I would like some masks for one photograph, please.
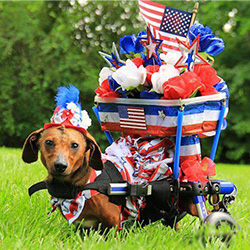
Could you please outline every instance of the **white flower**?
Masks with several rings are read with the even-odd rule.
[[[99,75],[99,84],[101,85],[103,81],[107,79],[108,77],[109,76],[113,74],[115,70],[115,68],[113,68],[103,67],[100,72]]]
[[[174,52],[170,51],[168,52],[167,53],[167,54],[160,53],[162,54],[160,54],[160,58],[168,64],[172,65],[174,66],[178,60],[179,60],[182,55],[181,52],[177,51]]]
[[[81,123],[79,125],[85,129],[87,130],[89,126],[90,127],[92,123],[92,121],[88,114],[86,110],[82,110],[81,115],[82,115],[81,119]]]
[[[74,102],[69,102],[71,103],[67,103],[66,109],[71,111],[73,114],[76,113],[80,113],[80,109],[79,108]]]
[[[115,72],[114,72],[112,76],[117,83],[122,86],[122,90],[128,90],[136,88],[140,85],[143,85],[145,81],[146,77],[146,69],[141,65],[138,69],[137,67],[132,61],[128,59],[126,62],[126,65],[121,67]]]
[[[162,85],[169,79],[179,75],[180,74],[178,69],[171,65],[162,65],[159,71],[154,73],[152,76],[151,81],[153,86],[153,90],[158,93],[163,94],[163,89]]]

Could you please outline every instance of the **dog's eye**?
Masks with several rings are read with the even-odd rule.
[[[75,143],[72,143],[71,146],[71,148],[75,149],[79,147],[79,144]]]
[[[46,140],[45,143],[46,146],[53,147],[54,146],[54,142],[51,140]]]

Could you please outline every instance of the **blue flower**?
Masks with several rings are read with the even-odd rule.
[[[205,52],[210,55],[213,56],[217,55],[221,53],[225,47],[224,43],[222,39],[217,37],[216,38],[214,34],[212,34],[212,30],[208,27],[206,26],[205,28],[202,24],[196,23],[194,25],[193,24],[189,30],[189,31],[188,35],[190,43],[190,45],[199,34],[200,34],[200,40],[199,51],[201,52]]]
[[[112,76],[108,76],[108,82],[111,90],[112,90],[121,94],[123,98],[127,98],[127,94],[126,96],[127,90],[122,90],[121,86],[116,82]]]
[[[161,97],[159,94],[154,91],[150,90],[152,91],[147,91],[145,90],[140,93],[140,98],[143,99],[160,99]]]
[[[138,53],[143,52],[145,48],[144,47],[140,42],[139,36],[140,37],[145,34],[147,33],[143,32],[140,32],[137,37],[134,34],[130,36],[125,36],[120,39],[120,53],[123,54],[130,54],[131,52],[134,53]]]
[[[214,86],[217,91],[226,93],[226,97],[229,98],[229,90],[225,81],[221,81],[223,82],[220,82],[214,85]]]

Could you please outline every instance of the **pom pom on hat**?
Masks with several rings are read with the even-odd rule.
[[[45,124],[44,127],[46,129],[50,127],[58,126],[62,126],[62,125],[69,128],[73,128],[79,130],[80,132],[87,133],[87,130],[90,125],[91,127],[91,120],[86,110],[82,110],[79,101],[79,96],[80,92],[77,88],[72,85],[68,86],[70,87],[60,87],[58,88],[58,92],[55,98],[56,102],[56,108],[52,117],[51,118],[51,123]]]
[[[58,87],[58,92],[55,98],[56,102],[56,106],[59,106],[65,108],[67,107],[67,104],[72,102],[75,103],[81,110],[81,105],[77,102],[79,102],[79,96],[80,92],[79,89],[78,89],[72,85],[69,85],[69,87],[61,87],[63,86]]]

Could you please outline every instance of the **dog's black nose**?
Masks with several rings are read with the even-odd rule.
[[[67,166],[67,165],[60,163],[55,163],[54,165],[56,170],[58,173],[62,173],[66,170]]]
[[[61,174],[62,173],[66,170],[68,163],[67,165],[67,161],[64,155],[63,154],[59,154],[57,157],[56,162],[55,160],[54,165],[56,172]]]

